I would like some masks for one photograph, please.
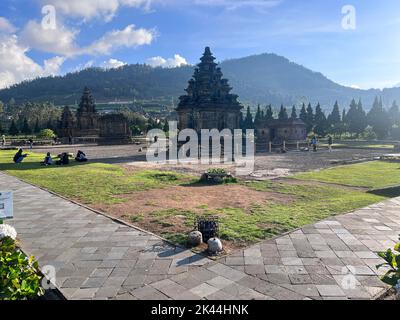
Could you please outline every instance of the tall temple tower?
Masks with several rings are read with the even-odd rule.
[[[187,128],[194,129],[199,132],[202,129],[219,129],[217,130],[230,129],[232,130],[240,128],[240,118],[242,106],[238,101],[238,96],[230,93],[232,89],[229,85],[227,79],[223,79],[223,75],[221,70],[217,65],[209,47],[206,47],[200,62],[195,70],[193,77],[189,82],[188,88],[185,90],[187,94],[179,98],[180,102],[177,109],[179,119],[178,123],[179,131]]]
[[[77,127],[79,136],[95,136],[99,134],[98,123],[98,115],[96,110],[95,103],[93,96],[90,91],[88,87],[85,87],[77,113]]]

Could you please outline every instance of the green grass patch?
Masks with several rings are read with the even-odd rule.
[[[187,184],[196,180],[193,177],[173,172],[168,172],[148,170],[133,173],[129,173],[122,167],[115,165],[96,163],[90,163],[80,164],[73,162],[68,166],[52,166],[46,167],[40,165],[40,161],[43,161],[44,155],[31,153],[22,164],[13,164],[12,159],[14,152],[6,151],[0,151],[0,170],[4,171],[25,181],[57,193],[83,202],[89,204],[107,204],[120,203],[126,200],[121,196],[136,191],[141,191],[165,187],[173,185]]]
[[[368,162],[331,168],[319,171],[298,174],[294,176],[294,179],[315,181],[338,184],[356,187],[363,187],[373,189],[384,188],[400,184],[400,166],[398,163],[394,163],[382,161],[371,161],[373,162]]]

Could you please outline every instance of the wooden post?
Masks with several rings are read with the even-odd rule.
[[[284,139],[283,144],[283,150],[286,151],[286,142]]]
[[[272,143],[270,140],[269,145],[269,153],[272,153]]]

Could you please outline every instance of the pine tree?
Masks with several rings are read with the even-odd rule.
[[[335,134],[335,135],[340,133],[341,123],[341,117],[338,102],[336,101],[331,114],[329,115],[327,120],[328,124],[328,132],[331,133]]]
[[[367,126],[366,117],[364,110],[363,111],[361,100],[360,100],[358,104],[356,103],[354,99],[353,99],[351,103],[350,108],[346,116],[346,122],[347,122],[350,133],[355,134],[358,136],[362,133]]]
[[[297,119],[298,115],[297,117],[297,112],[295,104],[292,108],[291,117],[289,117],[293,120]]]
[[[390,123],[390,119],[387,112],[385,111],[383,107],[382,100],[378,100],[378,98],[376,97],[372,107],[367,116],[367,119],[368,125],[372,126],[373,130],[376,134],[379,139],[382,139],[387,137],[389,131]]]
[[[257,128],[261,125],[263,118],[261,110],[260,105],[258,105],[256,115],[254,120],[254,124],[255,128]]]
[[[400,125],[400,111],[399,106],[398,106],[396,101],[393,101],[393,103],[389,111],[389,116],[391,121],[391,125]]]
[[[288,120],[289,117],[288,116],[287,109],[283,107],[285,106],[281,105],[281,107],[279,113],[278,119],[281,120]]]
[[[246,115],[244,122],[244,128],[242,129],[254,129],[253,117],[250,110],[250,108],[248,105]]]
[[[303,102],[300,114],[300,118],[305,124],[307,121],[307,113],[305,104]]]
[[[271,105],[268,105],[266,111],[265,116],[265,120],[268,121],[272,120],[274,117],[272,107]]]
[[[40,131],[39,120],[37,117],[34,128],[34,133],[39,133]]]
[[[10,126],[9,130],[9,134],[12,136],[15,136],[19,134],[19,130],[18,127],[17,127],[15,122],[14,119],[13,119]]]
[[[307,132],[311,132],[313,130],[314,124],[314,116],[313,109],[311,105],[311,103],[309,103],[306,112],[306,118]]]
[[[21,132],[26,135],[30,135],[32,132],[27,119],[25,118],[24,118],[22,127]]]
[[[327,120],[325,115],[319,103],[318,103],[316,107],[314,122],[315,124],[314,132],[319,135],[324,136],[326,132],[327,128]]]

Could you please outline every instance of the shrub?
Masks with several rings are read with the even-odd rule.
[[[41,131],[40,131],[38,135],[37,134],[37,138],[42,139],[52,139],[56,137],[56,136],[53,130],[49,129],[45,129]]]
[[[390,267],[386,274],[381,277],[381,280],[385,283],[390,285],[394,287],[399,283],[400,279],[400,242],[394,247],[394,251],[391,249],[386,250],[388,251],[378,253],[378,255],[386,261],[386,262],[376,266],[378,270],[383,267]]]
[[[371,126],[367,126],[362,134],[362,138],[366,140],[377,140],[377,136],[372,127]]]
[[[38,271],[39,271],[38,264],[32,256],[28,258],[17,248],[16,241],[9,236],[4,236],[0,241],[0,300],[25,300],[38,298],[44,294],[44,290],[40,284],[41,278]]]

